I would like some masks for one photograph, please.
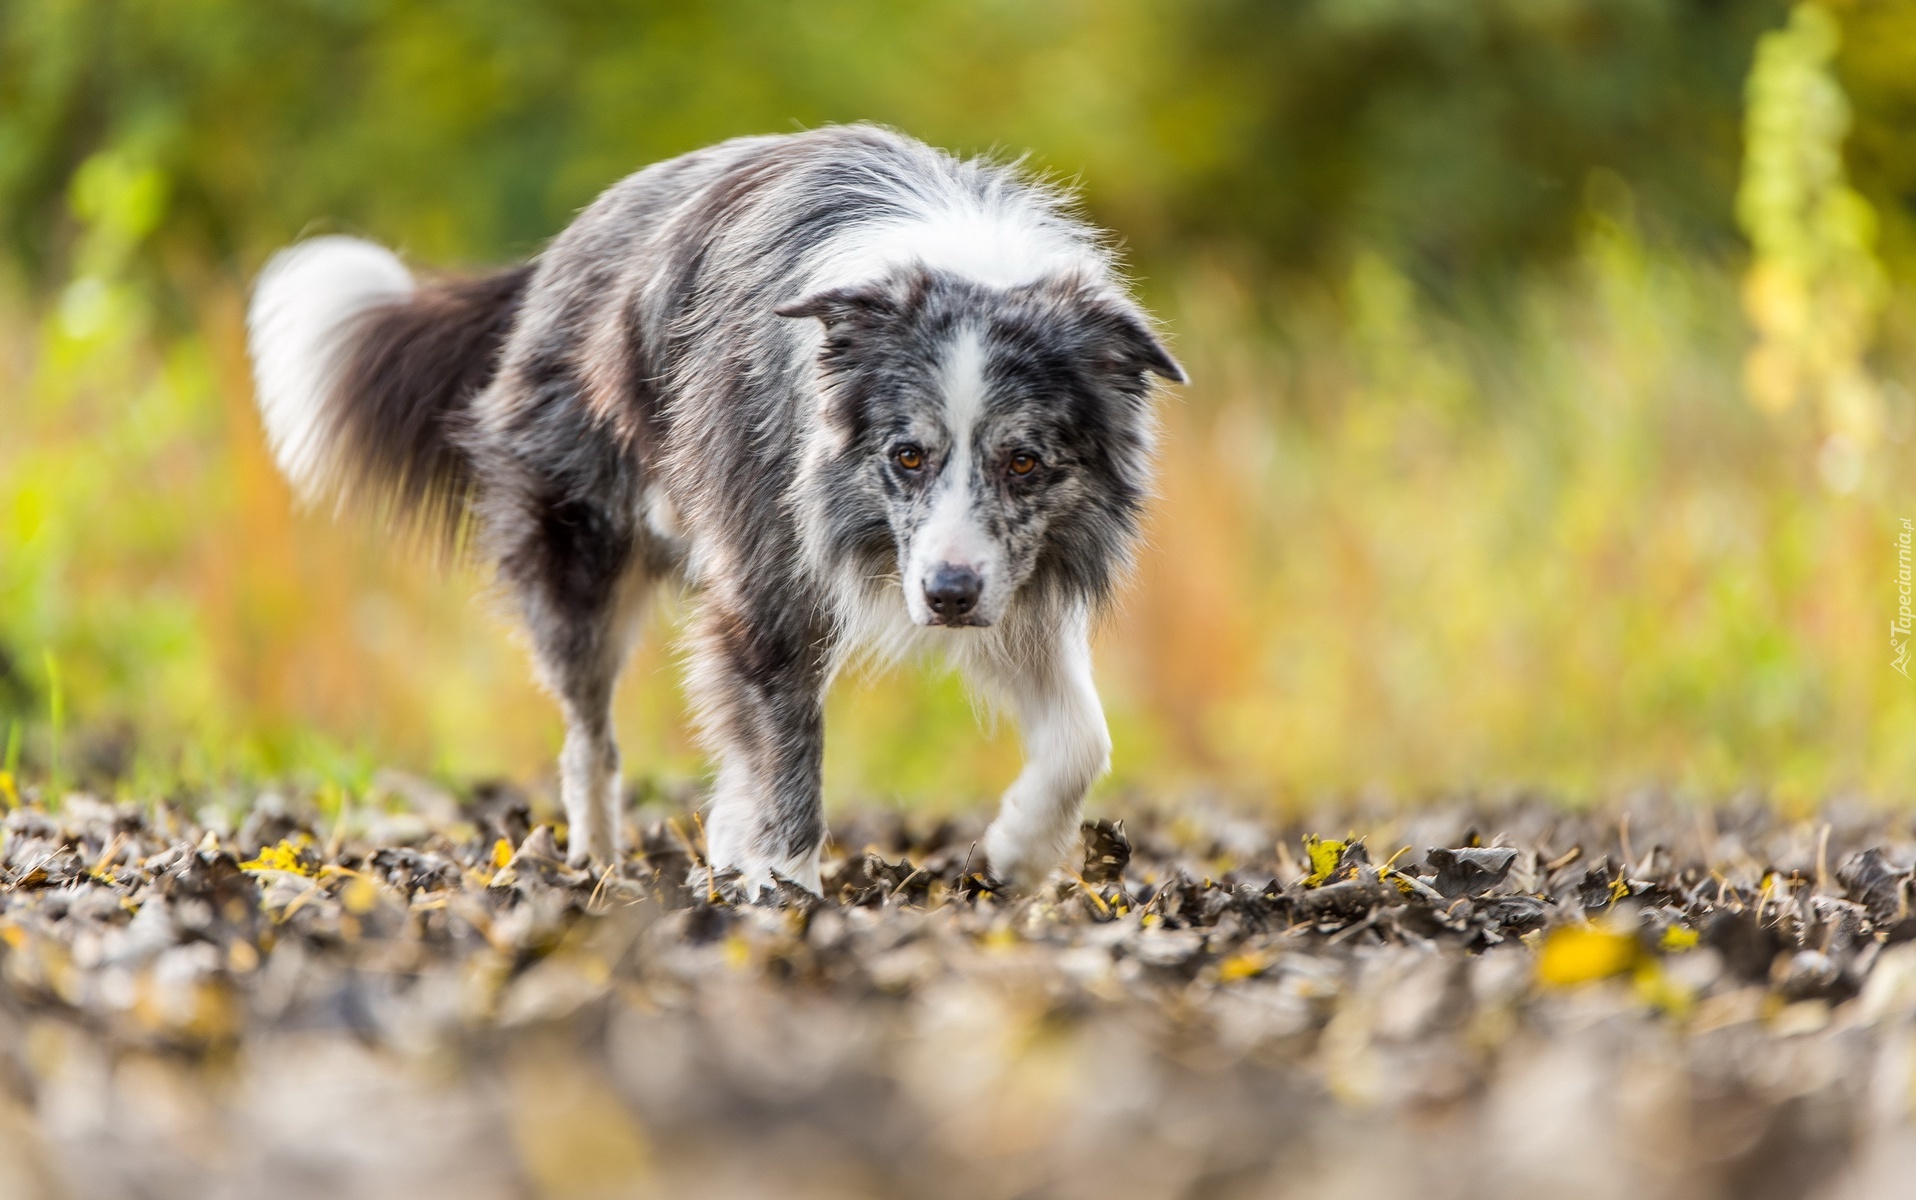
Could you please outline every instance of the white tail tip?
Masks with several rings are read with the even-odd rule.
[[[412,276],[394,253],[370,242],[345,236],[327,236],[300,242],[271,258],[257,281],[247,317],[249,351],[253,363],[257,402],[277,465],[302,498],[310,502],[321,497],[331,474],[332,434],[326,411],[335,379],[349,349],[346,334],[351,319],[380,304],[409,295],[415,287]]]

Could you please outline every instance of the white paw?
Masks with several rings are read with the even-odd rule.
[[[571,827],[566,863],[570,868],[602,870],[618,863],[615,832],[602,824],[582,831],[575,825]]]
[[[989,867],[996,876],[1019,887],[1032,888],[1044,882],[1051,872],[1065,860],[1076,833],[1075,824],[1063,830],[1030,831],[1016,828],[1001,817],[987,829],[983,845]]]
[[[722,872],[735,869],[740,872],[740,885],[746,896],[756,898],[765,888],[776,890],[775,882],[780,879],[793,883],[816,895],[823,896],[819,851],[815,849],[810,854],[793,858],[773,859],[766,856],[746,853],[715,853],[712,864],[715,871]]]

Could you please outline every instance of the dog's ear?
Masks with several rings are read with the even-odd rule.
[[[1188,375],[1145,319],[1127,305],[1099,303],[1092,308],[1092,352],[1104,369],[1123,375],[1155,374],[1171,382],[1181,384],[1188,382]]]
[[[876,324],[896,315],[899,310],[897,299],[890,290],[877,283],[822,290],[776,308],[775,315],[788,318],[818,318],[830,330],[844,326]]]
[[[1132,346],[1133,355],[1141,370],[1156,374],[1172,383],[1185,384],[1189,382],[1188,374],[1179,362],[1172,356],[1159,337],[1147,327],[1139,322],[1134,332]]]
[[[873,283],[823,290],[773,309],[776,316],[791,318],[816,318],[822,323],[824,336],[818,353],[821,411],[826,427],[837,432],[837,449],[846,450],[857,440],[865,419],[865,394],[856,381],[859,364],[880,333],[896,321],[902,310],[898,298],[882,284]]]

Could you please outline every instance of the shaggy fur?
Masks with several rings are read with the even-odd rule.
[[[958,160],[888,130],[857,126],[726,143],[645,169],[609,189],[531,264],[478,280],[417,286],[389,252],[351,239],[325,238],[286,250],[263,273],[248,317],[262,412],[281,465],[306,497],[349,496],[452,533],[468,519],[520,604],[541,678],[563,706],[568,729],[560,766],[574,861],[616,859],[619,759],[609,720],[613,691],[652,583],[683,578],[697,591],[688,684],[717,772],[708,831],[711,860],[761,885],[777,874],[818,890],[823,692],[848,656],[944,652],[1017,720],[1029,759],[985,839],[991,868],[1016,882],[1041,879],[1069,848],[1084,791],[1106,767],[1110,743],[1090,671],[1087,632],[1126,568],[1149,485],[1152,376],[1184,378],[1121,282],[1102,239],[1072,215],[1064,199],[1001,165]]]

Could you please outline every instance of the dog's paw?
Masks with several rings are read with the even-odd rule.
[[[609,836],[587,839],[582,839],[570,842],[565,858],[566,866],[575,870],[601,871],[616,865],[620,860]]]
[[[983,843],[984,853],[991,873],[1001,880],[1021,890],[1032,890],[1043,884],[1052,871],[1065,860],[1069,847],[1069,834],[1075,831],[1075,825],[1062,834],[1048,832],[1036,835],[1010,827],[1002,818],[987,828]]]
[[[737,871],[738,887],[742,895],[753,902],[761,902],[762,897],[771,896],[774,903],[785,903],[791,893],[803,891],[813,899],[823,898],[823,887],[818,853],[800,858],[775,860],[760,857],[736,855],[714,859],[714,869],[720,872]]]

